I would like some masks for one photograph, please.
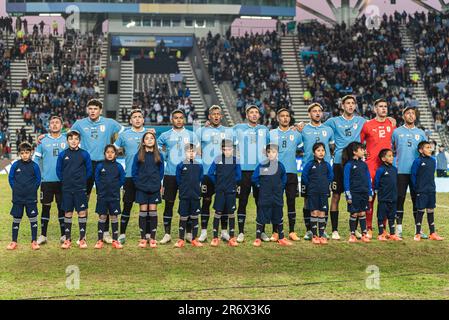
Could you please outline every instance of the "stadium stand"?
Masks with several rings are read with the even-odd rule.
[[[449,74],[449,60],[448,56],[449,52],[448,45],[447,34],[449,30],[449,14],[436,14],[428,11],[428,14],[422,13],[416,13],[409,16],[409,20],[407,27],[412,35],[415,43],[415,48],[417,56],[417,66],[429,98],[432,112],[435,122],[435,131],[448,131],[449,119],[449,114],[448,110],[449,102],[449,88],[448,84]]]
[[[269,125],[273,118],[273,113],[280,108],[291,108],[290,92],[286,73],[282,67],[283,63],[281,48],[281,37],[275,32],[268,32],[264,34],[246,34],[242,37],[231,37],[230,32],[223,36],[218,34],[213,36],[210,32],[206,39],[200,40],[200,46],[207,54],[208,70],[218,85],[225,81],[230,81],[233,89],[237,94],[236,108],[244,119],[244,107],[248,104],[257,104],[264,115],[264,123]]]
[[[305,100],[320,102],[330,114],[335,115],[339,113],[338,107],[341,97],[347,94],[357,95],[358,105],[362,107],[361,113],[368,118],[374,117],[372,102],[381,97],[385,97],[391,105],[391,115],[401,124],[401,110],[408,105],[415,105],[419,102],[415,99],[408,65],[404,57],[404,50],[402,46],[399,27],[399,22],[390,17],[384,16],[379,29],[367,29],[366,24],[366,19],[363,15],[353,26],[347,28],[344,24],[331,27],[315,22],[308,24],[300,24],[299,40],[302,46],[301,55],[305,65],[308,92],[304,96]]]

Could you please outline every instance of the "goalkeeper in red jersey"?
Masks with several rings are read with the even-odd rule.
[[[366,144],[366,150],[367,154],[366,159],[372,181],[373,184],[376,172],[376,171],[382,164],[378,156],[380,151],[383,149],[391,149],[392,134],[396,126],[394,119],[388,117],[388,102],[384,99],[377,99],[374,103],[374,110],[376,117],[366,122],[365,123],[362,129],[360,137],[361,143]],[[367,212],[367,227],[368,231],[367,235],[370,240],[372,237],[372,223],[374,198],[369,204],[369,209]]]

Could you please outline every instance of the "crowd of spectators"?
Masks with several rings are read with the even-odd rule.
[[[218,34],[214,36],[209,32],[206,38],[201,39],[200,46],[208,57],[208,69],[210,74],[219,85],[223,81],[231,81],[233,88],[238,93],[236,107],[244,119],[245,106],[249,104],[256,104],[268,120],[270,113],[282,108],[291,108],[291,102],[287,75],[282,67],[283,63],[281,49],[281,39],[278,33],[268,31],[264,34],[246,34],[242,37],[234,37],[228,32],[223,36]]]
[[[10,50],[6,49],[6,44],[3,40],[3,35],[6,31],[5,32],[4,22],[0,22],[0,27],[0,87],[0,158],[8,158],[11,151],[9,139],[8,120],[10,103],[12,98],[9,84],[10,76],[10,66],[11,62],[10,57]]]
[[[449,87],[448,83],[449,75],[449,13],[416,13],[409,16],[409,21],[407,26],[411,33],[415,42],[415,47],[417,55],[417,67],[420,72],[426,91],[429,97],[432,111],[435,122],[435,130],[449,130]]]
[[[390,105],[390,116],[394,117],[399,125],[403,122],[401,115],[402,109],[409,105],[418,106],[418,101],[414,94],[413,82],[410,76],[410,68],[404,57],[405,51],[402,46],[399,25],[405,22],[404,15],[398,13],[393,16],[384,15],[375,27],[371,28],[365,16],[358,19],[353,26],[348,27],[343,23],[332,27],[316,22],[298,25],[301,54],[305,67],[305,72],[307,80],[307,90],[304,95],[305,102],[309,103],[313,101],[321,103],[325,108],[329,115],[338,115],[341,98],[348,94],[353,94],[357,97],[360,114],[368,118],[374,117],[373,108],[373,102],[380,97],[386,98]]]
[[[35,39],[26,37],[24,41],[32,41],[39,40],[38,45],[30,46],[27,52],[27,59],[30,73],[28,79],[22,79],[21,97],[24,105],[22,112],[25,123],[34,127],[34,132],[38,134],[45,132],[51,115],[59,115],[65,120],[64,127],[69,129],[76,120],[86,116],[85,109],[88,100],[99,97],[99,55],[96,67],[91,66],[86,51],[92,47],[99,47],[103,38],[89,34],[79,37],[75,34],[65,33],[63,45],[51,35],[40,35]],[[35,68],[30,65],[30,60],[32,64],[37,64]],[[17,38],[18,43],[22,42]]]
[[[182,84],[182,82],[176,83],[176,90],[169,90],[170,82],[156,82],[152,87],[147,89],[142,92],[134,92],[133,108],[138,108],[144,110],[145,122],[147,124],[165,125],[170,124],[170,115],[173,110],[178,109],[183,110],[186,116],[186,124],[192,124],[198,117],[190,97],[190,89]],[[122,122],[128,121],[128,115],[124,113],[121,113]],[[169,91],[177,92],[177,95],[171,95]],[[124,108],[121,112],[125,112]]]

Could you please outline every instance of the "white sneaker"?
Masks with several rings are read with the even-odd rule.
[[[262,232],[261,235],[261,240],[265,242],[269,242],[270,241],[270,237],[268,237],[268,235],[264,232]]]
[[[207,229],[202,229],[201,232],[200,237],[197,239],[201,242],[205,242],[207,239]]]
[[[238,237],[237,238],[237,242],[240,243],[244,242],[244,239],[245,237],[243,233],[239,233]]]
[[[191,243],[192,239],[192,233],[186,233],[186,237],[185,238],[188,243]]]
[[[230,240],[230,236],[227,231],[228,230],[222,230],[221,233],[221,239],[225,241],[229,241]]]
[[[66,238],[66,236],[64,235],[60,237],[60,243],[63,244],[65,242]]]
[[[112,244],[113,239],[112,238],[109,232],[104,232],[103,237],[103,241],[108,244]]]
[[[121,234],[118,238],[118,240],[122,245],[125,244],[126,240],[126,236],[125,234]]]
[[[340,237],[338,231],[333,231],[332,234],[332,240],[340,240]]]
[[[40,235],[37,240],[37,244],[40,245],[47,243],[47,237],[46,237],[42,235]]]
[[[76,243],[79,247],[80,242],[79,238],[76,242]]]
[[[362,238],[362,234],[357,230],[355,231],[355,235],[357,239],[361,239]]]
[[[171,241],[171,235],[169,234],[165,234],[161,241],[160,240],[160,244],[166,244]]]

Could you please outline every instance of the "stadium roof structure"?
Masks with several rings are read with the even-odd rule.
[[[36,15],[44,13],[52,14],[68,14],[67,8],[75,6],[80,14],[87,13],[100,13],[149,14],[191,14],[196,15],[200,14],[209,15],[256,16],[293,18],[296,14],[295,0],[175,0],[96,0],[81,0],[75,1],[45,0],[29,2],[22,0],[6,0],[6,11],[13,14]]]

